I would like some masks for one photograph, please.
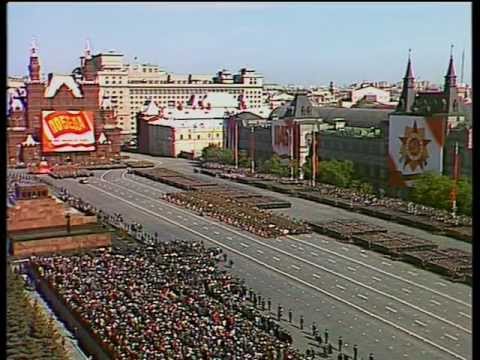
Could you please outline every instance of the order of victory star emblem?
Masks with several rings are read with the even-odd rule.
[[[427,145],[432,140],[425,139],[425,128],[418,128],[415,121],[413,127],[406,126],[404,136],[399,138],[402,142],[400,150],[400,161],[403,161],[403,166],[404,170],[408,165],[413,173],[419,166],[423,171],[429,157]]]

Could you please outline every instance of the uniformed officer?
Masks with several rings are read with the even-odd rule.
[[[342,351],[343,341],[342,336],[339,336],[338,343],[338,349],[340,353]]]
[[[290,324],[291,322],[292,324],[292,319],[293,315],[292,310],[290,307],[288,314]]]
[[[283,313],[283,309],[281,305],[278,305],[277,316],[278,314],[278,321],[281,321]]]
[[[370,353],[369,356],[369,360],[374,360],[374,357],[373,353]]]
[[[265,300],[263,297],[262,300],[261,304],[262,310],[265,310]]]
[[[303,330],[304,328],[304,319],[303,315],[300,315],[300,329]]]
[[[313,321],[312,326],[312,334],[315,338],[317,330],[317,329],[315,321]]]
[[[358,354],[358,348],[357,344],[354,344],[353,349],[353,360],[357,360]]]
[[[271,310],[271,300],[272,299],[268,298],[267,302],[268,308],[269,313]]]
[[[327,343],[328,345],[328,340],[329,334],[328,329],[325,329],[324,336],[326,345]]]

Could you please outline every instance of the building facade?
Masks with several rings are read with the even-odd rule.
[[[243,152],[247,154],[249,158],[253,157],[256,163],[259,164],[273,156],[271,120],[268,117],[269,113],[263,116],[247,111],[230,116],[225,122],[224,133],[224,147],[238,153]]]
[[[160,106],[174,108],[180,104],[185,106],[192,96],[203,96],[209,93],[224,93],[233,95],[243,102],[246,108],[260,108],[264,105],[263,77],[254,70],[245,68],[234,74],[227,70],[218,71],[216,75],[196,74],[177,75],[169,73],[156,65],[135,63],[131,64],[124,63],[124,55],[113,51],[97,54],[92,56],[90,47],[87,43],[84,56],[81,57],[81,67],[76,70],[80,75],[86,70],[91,71],[100,86],[100,97],[109,96],[118,113],[118,124],[122,129],[122,133],[132,135],[136,134],[136,115],[143,110],[147,102],[153,100]]]
[[[11,96],[9,101],[7,123],[7,157],[9,166],[15,166],[21,163],[34,165],[43,160],[52,165],[68,162],[83,163],[97,162],[101,160],[107,160],[120,157],[120,130],[116,125],[115,113],[112,105],[107,98],[100,100],[99,95],[100,88],[97,83],[89,78],[82,80],[77,80],[71,75],[49,74],[47,81],[41,80],[40,69],[40,61],[36,45],[32,43],[29,68],[29,78],[24,87]]]
[[[154,101],[150,101],[146,109],[137,115],[138,139],[138,147],[140,152],[160,156],[177,156],[188,153],[195,157],[200,156],[203,149],[211,144],[223,147],[224,143],[224,121],[237,112],[244,111],[245,104],[234,95],[226,93],[210,93],[200,96],[193,96],[185,105],[179,104],[175,107],[160,106]],[[249,110],[268,116],[270,109],[265,107]]]

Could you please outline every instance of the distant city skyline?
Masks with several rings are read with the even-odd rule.
[[[412,63],[417,80],[427,80],[440,85],[446,72],[450,51],[450,44],[454,44],[454,56],[458,79],[460,81],[462,52],[465,48],[464,82],[471,84],[471,3],[465,3],[212,3],[20,3],[10,2],[7,7],[7,72],[9,76],[26,76],[30,44],[34,36],[38,44],[43,73],[70,73],[79,63],[86,39],[90,39],[94,54],[114,49],[124,54],[126,62],[132,63],[137,56],[138,62],[155,64],[172,73],[213,74],[223,67],[235,72],[242,67],[252,67],[265,76],[265,83],[304,85],[325,85],[332,81],[339,86],[364,80],[398,82],[403,78],[408,55],[408,48],[412,48]]]

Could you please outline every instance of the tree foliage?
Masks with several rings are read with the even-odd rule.
[[[343,161],[332,160],[328,161],[321,161],[318,170],[318,179],[322,182],[334,185],[341,187],[349,187],[352,181],[354,172],[353,166],[353,162],[349,161]]]
[[[282,159],[276,154],[274,154],[271,159],[267,160],[264,161],[261,167],[261,171],[267,173],[273,174],[281,177],[285,177],[289,175],[290,171],[289,165],[282,162]]]
[[[415,186],[410,195],[412,201],[428,206],[440,209],[450,210],[452,206],[451,194],[455,181],[447,176],[434,174],[436,173],[427,172],[420,176],[415,182]],[[460,214],[471,215],[472,207],[472,185],[470,180],[464,178],[459,180],[457,188],[457,207]]]
[[[48,320],[41,309],[38,303],[31,304],[28,299],[24,291],[24,285],[23,281],[19,275],[12,272],[9,267],[7,274],[7,342],[6,347],[7,359],[68,359],[68,355],[62,346],[60,342],[61,337],[56,330],[52,320]]]
[[[212,162],[216,162],[230,165],[234,163],[234,157],[232,149],[225,149],[215,144],[211,144],[202,150],[202,157],[205,161]]]

